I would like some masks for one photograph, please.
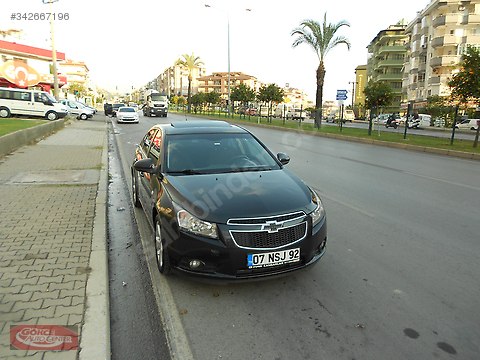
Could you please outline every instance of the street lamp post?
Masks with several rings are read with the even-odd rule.
[[[353,82],[349,82],[349,84],[352,84],[352,102],[351,107],[352,105],[352,111],[354,108],[354,101],[355,87],[356,83],[354,80]]]
[[[59,98],[59,87],[58,83],[57,62],[56,51],[55,47],[54,34],[54,27],[53,18],[55,17],[51,16],[50,17],[50,28],[51,36],[52,58],[52,70],[54,78],[54,90],[53,94],[57,101]],[[60,0],[43,0],[41,1],[45,4],[50,4],[50,11],[51,15],[53,14],[53,3],[58,1]]]
[[[230,57],[230,26],[229,13],[230,12],[226,11],[227,19],[227,113],[230,118],[231,108],[230,100],[231,94],[231,82]],[[209,4],[205,4],[203,5],[207,8],[211,8],[213,7]],[[249,12],[253,10],[252,9],[248,8],[244,10]]]

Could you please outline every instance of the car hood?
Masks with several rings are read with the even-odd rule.
[[[231,218],[257,217],[281,214],[302,210],[307,213],[313,211],[315,207],[311,200],[311,194],[307,186],[297,177],[284,168],[280,170],[218,174],[187,175],[177,176],[169,175],[165,176],[166,189],[174,201],[191,213],[204,220],[217,223],[225,223]]]

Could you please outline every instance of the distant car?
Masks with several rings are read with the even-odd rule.
[[[112,116],[116,116],[116,114],[119,108],[122,107],[126,106],[126,104],[122,103],[116,103],[112,104]]]
[[[93,110],[84,106],[83,104],[77,101],[65,99],[59,101],[66,106],[68,110],[69,114],[73,115],[78,119],[85,120],[89,118],[93,117]]]
[[[257,115],[257,110],[254,108],[249,108],[245,109],[245,115],[248,115],[253,116]]]
[[[116,115],[117,121],[117,123],[138,123],[139,121],[139,116],[135,108],[129,106],[126,106],[118,108]]]
[[[288,112],[287,110],[286,117],[287,119],[298,120],[305,120],[306,116],[306,114],[304,110],[299,108],[291,108]]]
[[[460,129],[466,129],[473,130],[477,130],[479,125],[480,119],[466,119],[457,124],[456,123],[455,128]]]
[[[246,129],[222,121],[198,120],[156,125],[149,130],[136,148],[131,170],[133,203],[137,207],[142,208],[153,231],[152,238],[158,270],[165,275],[173,269],[190,276],[213,278],[230,281],[264,278],[283,275],[314,265],[325,254],[327,239],[327,222],[324,208],[318,194],[285,167],[291,159],[284,153],[273,154],[263,143]],[[242,181],[241,190],[236,184]]]

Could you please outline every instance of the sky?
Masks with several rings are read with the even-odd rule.
[[[351,26],[339,28],[338,35],[343,35],[352,43],[349,51],[345,45],[336,46],[326,57],[326,75],[324,89],[324,100],[335,100],[336,90],[353,88],[349,82],[355,81],[355,68],[359,65],[366,64],[368,55],[367,47],[378,32],[403,19],[408,23],[429,4],[430,0],[404,0],[400,1],[372,0],[315,1],[311,0],[191,0],[173,1],[151,0],[120,1],[114,0],[59,0],[51,5],[43,4],[43,0],[0,0],[2,7],[0,18],[0,30],[22,29],[25,38],[16,42],[50,49],[50,23],[44,20],[10,20],[11,13],[36,13],[47,12],[68,13],[68,20],[56,20],[54,24],[55,44],[57,51],[66,53],[66,58],[85,62],[89,69],[90,78],[95,85],[110,91],[130,92],[132,88],[139,88],[160,74],[184,54],[194,54],[203,61],[208,73],[228,70],[228,42],[230,38],[230,70],[242,72],[254,76],[263,83],[274,83],[282,87],[286,85],[303,90],[314,102],[316,87],[316,70],[318,66],[318,58],[314,51],[304,43],[293,49],[294,37],[290,34],[303,20],[312,19],[322,23],[325,12],[328,22],[336,23],[345,19]]]

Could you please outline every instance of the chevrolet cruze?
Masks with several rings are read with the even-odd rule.
[[[275,157],[264,144],[246,129],[226,122],[197,120],[154,125],[137,145],[131,170],[132,178],[132,197],[135,206],[143,209],[152,227],[156,261],[159,271],[165,275],[174,270],[194,276],[231,280],[253,279],[280,275],[307,267],[317,262],[325,254],[327,238],[325,210],[318,194],[284,167],[290,160],[286,154],[278,153]]]

